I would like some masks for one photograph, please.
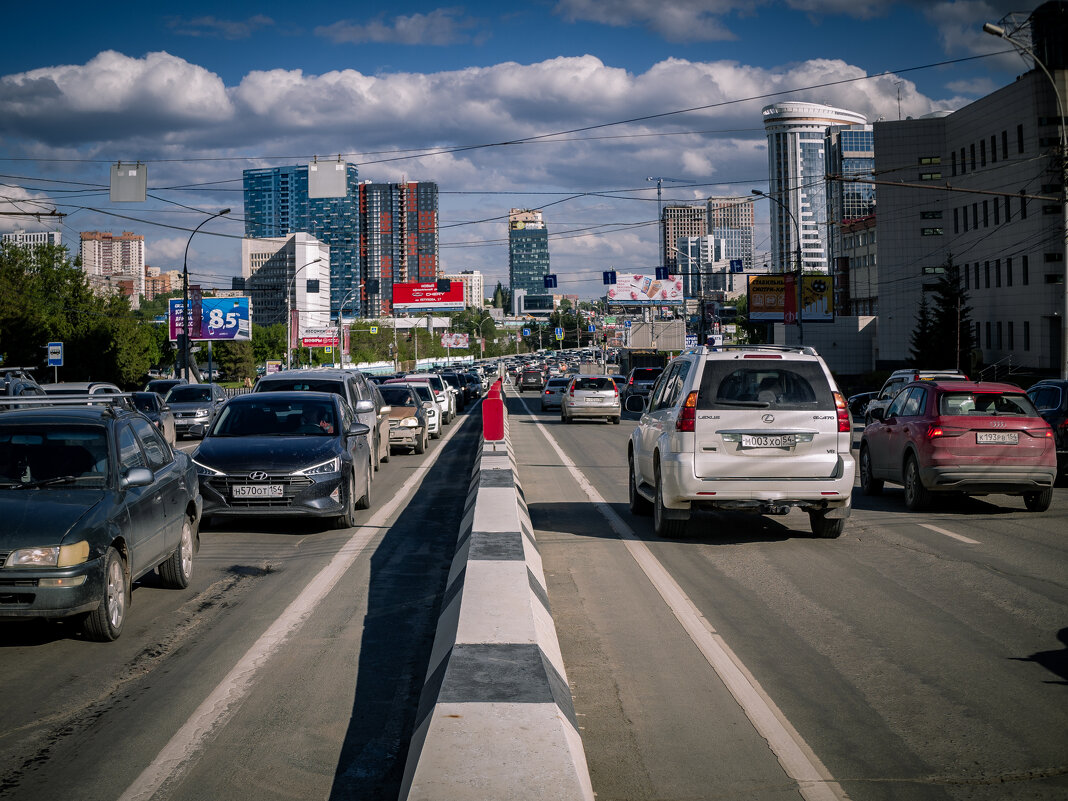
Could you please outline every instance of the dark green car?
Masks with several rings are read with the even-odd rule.
[[[198,529],[202,505],[197,476],[189,455],[172,449],[145,416],[115,402],[87,398],[55,400],[35,408],[11,408],[0,400],[0,541],[0,618],[71,618],[79,621],[88,639],[111,642],[121,634],[129,610],[132,583],[155,569],[164,588],[185,589],[191,580],[193,556],[199,545]]]

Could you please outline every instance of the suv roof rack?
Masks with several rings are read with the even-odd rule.
[[[705,349],[709,352],[738,351],[770,351],[792,353],[797,353],[807,355],[818,356],[817,352],[813,347],[801,345],[794,346],[790,345],[760,344],[731,344],[716,346],[710,349]]]
[[[45,396],[24,396],[0,398],[0,413],[15,409],[38,408],[100,406],[108,407],[114,413],[116,407],[125,410],[133,410],[132,393],[118,393],[114,394]]]

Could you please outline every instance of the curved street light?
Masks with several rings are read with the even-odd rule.
[[[1047,77],[1052,85],[1057,105],[1060,146],[1060,164],[1063,220],[1062,241],[1065,271],[1068,271],[1068,137],[1064,105],[1058,84],[1046,66],[1028,45],[1010,36],[1003,27],[987,22],[982,28],[984,32],[1002,39],[1028,55]],[[1063,296],[1061,327],[1061,340],[1059,374],[1062,379],[1068,379],[1068,272],[1066,272],[1063,284]]]
[[[191,233],[187,241],[183,258],[183,362],[186,380],[191,382],[192,378],[190,363],[190,357],[191,313],[189,297],[189,286],[187,261],[189,248],[193,237],[200,228],[211,220],[229,213],[231,209],[225,208],[203,220]]]
[[[344,328],[343,321],[343,313],[346,303],[360,291],[358,288],[349,291],[343,298],[339,306],[338,319],[338,342],[337,346],[338,354],[338,363],[339,367],[343,367],[343,351],[342,347],[343,341],[343,332]]]
[[[769,194],[753,188],[751,194],[765,198],[774,202],[784,211],[793,223],[796,234],[796,265],[795,269],[796,275],[795,287],[796,303],[796,322],[798,329],[798,341],[800,345],[804,345],[803,336],[802,311],[803,306],[802,297],[802,254],[800,229],[796,217],[786,204],[779,199]]]
[[[287,335],[286,346],[286,352],[287,370],[291,369],[292,341],[291,321],[292,315],[291,311],[290,298],[291,293],[295,295],[295,287],[297,275],[307,267],[322,261],[322,256],[317,258],[303,265],[295,270],[292,277],[287,280],[285,299],[286,299],[286,329]],[[299,332],[299,317],[298,319],[298,334]]]

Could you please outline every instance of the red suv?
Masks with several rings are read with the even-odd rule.
[[[936,380],[912,382],[901,391],[887,409],[874,409],[872,422],[864,429],[860,453],[861,486],[866,495],[880,494],[884,481],[903,485],[907,508],[914,510],[927,509],[935,492],[956,492],[972,495],[999,494],[1022,495],[1028,511],[1042,512],[1050,506],[1056,471],[1056,454],[1053,433],[1022,389],[1010,384]]]

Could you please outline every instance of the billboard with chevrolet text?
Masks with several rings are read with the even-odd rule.
[[[796,276],[792,274],[748,275],[748,320],[752,322],[795,324],[797,315]],[[803,275],[802,282],[801,314],[803,323],[834,322],[834,308],[833,277],[828,275]]]
[[[607,301],[609,305],[644,305],[648,306],[673,305],[681,305],[684,301],[682,278],[658,279],[649,275],[617,273],[616,284],[608,286]]]
[[[393,284],[392,299],[394,311],[412,311],[416,312],[437,311],[461,311],[465,308],[464,299],[463,282],[453,281],[449,283],[449,290],[444,292],[438,290],[438,282],[410,282]]]
[[[196,341],[249,341],[251,337],[250,312],[250,299],[246,297],[229,297],[223,298],[201,297],[198,304],[191,293],[190,305],[192,322],[190,339]],[[169,337],[171,341],[176,341],[179,335],[183,333],[185,324],[182,299],[169,299]]]

